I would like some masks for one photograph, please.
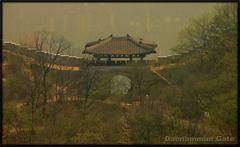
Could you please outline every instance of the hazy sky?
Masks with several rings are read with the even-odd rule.
[[[206,12],[211,12],[216,4],[214,3],[3,3],[3,37],[4,41],[14,41],[19,42],[19,40],[24,40],[26,36],[31,36],[35,31],[44,29],[46,30],[53,31],[65,36],[72,43],[76,54],[79,54],[83,49],[86,42],[94,41],[100,38],[108,37],[111,33],[115,36],[119,36],[126,35],[127,33],[136,38],[143,38],[147,40],[154,41],[158,44],[158,50],[157,48],[158,55],[166,55],[170,54],[169,48],[173,46],[176,41],[177,34],[186,23],[189,18],[200,15]]]

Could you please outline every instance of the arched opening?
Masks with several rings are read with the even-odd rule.
[[[112,80],[111,81],[111,94],[124,95],[128,94],[128,92],[131,87],[131,78],[130,80],[127,76],[120,74],[113,76]]]

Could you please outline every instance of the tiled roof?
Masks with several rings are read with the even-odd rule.
[[[111,35],[108,37],[104,39],[99,39],[98,41],[90,42],[85,45],[85,49],[83,52],[83,53],[94,54],[145,54],[156,53],[156,51],[154,49],[158,46],[154,43],[145,41],[141,39],[139,41],[133,38],[129,35],[127,33],[127,36],[121,37],[114,37]]]

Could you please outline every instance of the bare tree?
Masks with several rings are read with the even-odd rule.
[[[40,80],[38,70],[36,67],[36,65],[31,63],[29,68],[30,70],[30,76],[29,74],[30,80],[25,82],[25,84],[27,84],[29,88],[28,91],[29,95],[28,93],[29,101],[26,103],[30,105],[31,113],[31,120],[30,137],[30,141],[32,142],[35,131],[35,113],[38,105],[37,104],[41,94],[41,88],[39,84]]]
[[[95,82],[96,82],[97,76],[97,70],[95,69],[91,69],[91,63],[90,63],[87,61],[83,62],[85,63],[84,66],[85,64],[82,74],[82,79],[81,77],[82,84],[84,88],[84,98],[85,96],[84,104],[86,105],[88,101],[88,98],[93,87]]]
[[[143,96],[145,87],[144,86],[146,82],[146,78],[148,73],[146,73],[147,69],[147,67],[139,63],[137,64],[133,64],[129,66],[132,66],[130,70],[128,71],[131,79],[131,90],[136,90],[136,93],[139,100],[141,103]]]
[[[59,36],[55,34],[44,31],[40,31],[35,34],[34,41],[35,47],[37,51],[37,53],[36,57],[37,61],[40,66],[41,70],[40,77],[41,75],[41,84],[43,88],[42,90],[43,94],[43,107],[42,111],[44,116],[46,109],[46,105],[48,97],[48,92],[47,77],[49,73],[52,69],[56,62],[59,55],[63,53],[65,51],[69,49],[70,49],[71,46],[69,42],[65,40],[65,38],[61,36]]]

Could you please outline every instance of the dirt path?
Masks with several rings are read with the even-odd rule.
[[[130,138],[130,134],[131,130],[129,124],[129,114],[130,116],[129,112],[132,107],[132,105],[128,103],[120,103],[121,107],[124,109],[122,113],[122,115],[120,119],[122,125],[121,128],[119,142],[117,143],[124,144],[131,144]]]

